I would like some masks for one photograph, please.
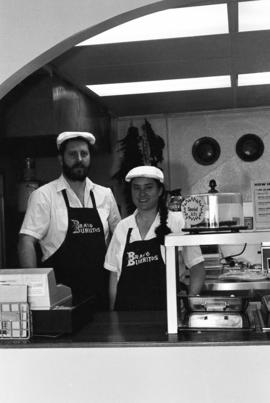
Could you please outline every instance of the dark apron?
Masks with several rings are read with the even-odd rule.
[[[132,228],[129,228],[126,241],[122,262],[122,270],[117,289],[117,294],[115,308],[117,310],[166,310],[166,276],[165,265],[163,261],[160,249],[160,245],[155,237],[149,240],[137,241],[130,243],[130,239]]]
[[[92,191],[90,191],[93,207],[91,208],[74,208],[70,207],[66,191],[65,189],[62,192],[68,211],[68,229],[64,240],[58,250],[43,263],[43,266],[54,268],[57,283],[61,283],[71,287],[73,296],[73,302],[77,303],[81,300],[90,297],[96,300],[103,293],[105,270],[103,265],[106,251],[105,239],[103,227],[96,205],[94,196]]]

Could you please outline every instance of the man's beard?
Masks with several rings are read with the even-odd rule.
[[[79,181],[83,182],[87,176],[89,168],[89,166],[87,167],[85,166],[81,163],[77,163],[70,167],[63,161],[62,168],[64,176],[68,179],[72,181]],[[77,168],[80,168],[80,170],[77,170]]]

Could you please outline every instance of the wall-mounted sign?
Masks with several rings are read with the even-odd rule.
[[[200,223],[204,220],[205,210],[205,204],[201,197],[191,196],[184,200],[181,206],[181,207],[186,223],[187,226],[191,226],[196,225]]]
[[[254,181],[252,184],[252,191],[254,210],[254,214],[255,228],[256,230],[265,229],[270,229],[270,179],[265,181]]]

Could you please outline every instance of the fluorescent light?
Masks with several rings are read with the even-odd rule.
[[[238,75],[238,86],[244,86],[259,85],[270,84],[270,72],[261,72],[261,73],[241,74]]]
[[[251,1],[239,2],[239,32],[249,31],[266,30],[270,29],[270,0],[257,0],[255,1]]]
[[[151,40],[168,38],[187,37],[228,33],[228,27],[227,4],[208,5],[192,7],[188,7],[169,9],[141,17],[115,27],[78,44],[77,46],[83,46],[99,44]]]
[[[230,76],[213,76],[211,77],[204,77],[180,79],[162,80],[135,82],[122,83],[91,85],[87,85],[88,88],[100,96],[113,96],[117,95],[140,94],[152,93],[181,91],[220,88],[230,87],[231,83]]]

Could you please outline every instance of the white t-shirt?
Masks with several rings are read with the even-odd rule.
[[[39,240],[43,255],[42,260],[48,259],[60,246],[63,242],[65,238],[68,226],[68,214],[66,205],[61,190],[66,189],[70,207],[80,208],[83,207],[79,199],[62,174],[58,179],[40,187],[31,194],[28,201],[28,205],[20,233],[29,235]],[[108,244],[110,239],[110,234],[115,230],[116,226],[121,219],[116,202],[112,193],[111,189],[95,184],[87,177],[84,195],[84,207],[93,207],[90,195],[90,190],[94,191],[93,192],[96,204],[103,226],[106,244]]]
[[[123,253],[125,248],[128,229],[132,228],[130,243],[133,242],[142,240],[136,221],[135,217],[137,213],[137,209],[133,214],[120,221],[115,230],[106,254],[104,267],[108,270],[118,273],[118,279],[121,274]],[[183,260],[182,265],[180,262],[180,279],[184,280],[186,270],[185,265],[189,268],[203,261],[204,261],[200,247],[196,246],[190,246],[181,248],[181,253]],[[173,233],[179,233],[184,226],[184,218],[181,212],[173,212],[169,211],[167,224]],[[160,223],[160,217],[158,213],[144,240],[148,240],[153,238],[156,236],[155,229]],[[161,252],[163,260],[165,261],[165,247],[161,244]]]

